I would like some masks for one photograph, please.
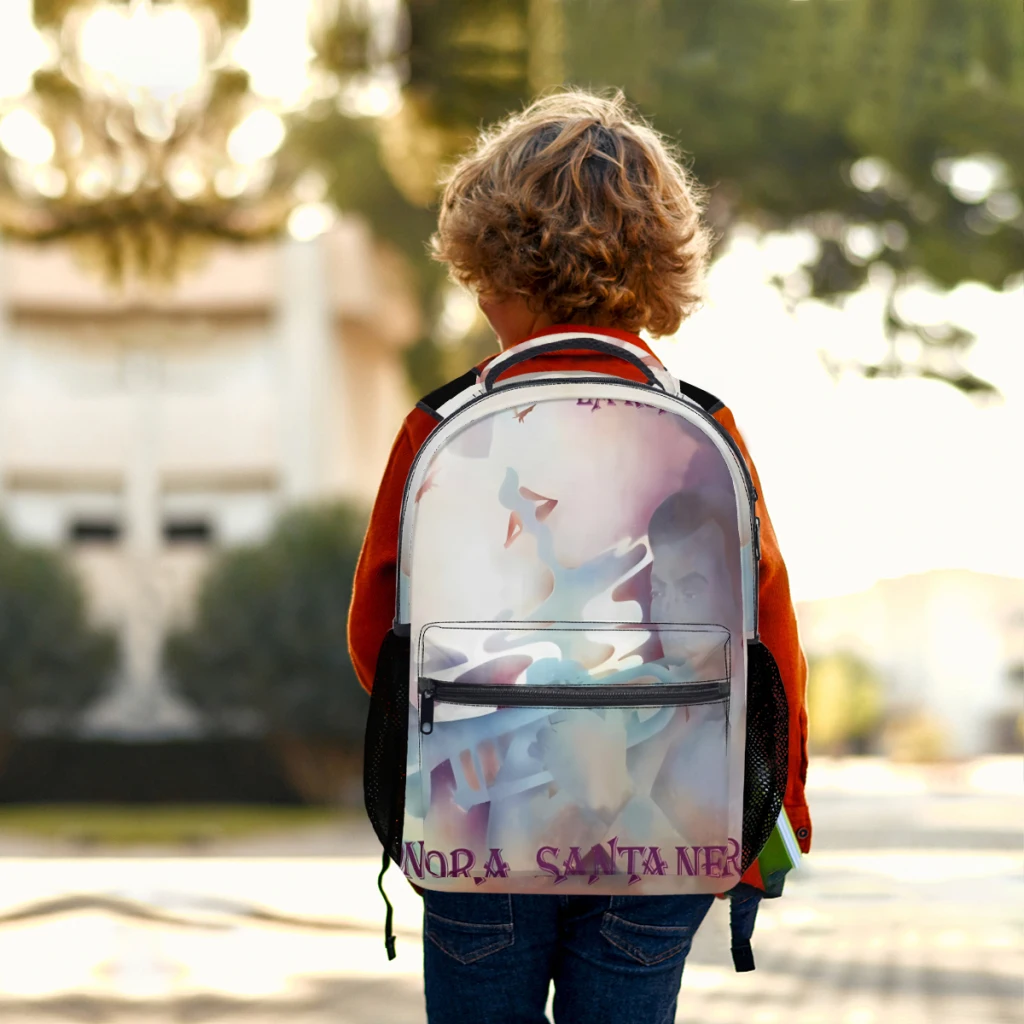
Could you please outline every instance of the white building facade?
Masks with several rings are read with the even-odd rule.
[[[203,571],[217,549],[264,539],[283,510],[291,505],[338,498],[369,505],[395,433],[410,404],[401,353],[420,334],[419,311],[399,258],[377,245],[362,221],[343,218],[329,233],[313,241],[223,249],[165,293],[135,290],[114,294],[62,249],[0,248],[0,516],[19,541],[67,549],[82,575],[95,619],[116,628],[122,639],[124,666],[112,695],[90,714],[85,729],[93,735],[162,736],[191,733],[198,726],[191,711],[172,697],[161,675],[160,652],[166,630],[186,617]]]

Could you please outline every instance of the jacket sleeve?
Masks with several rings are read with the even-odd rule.
[[[785,687],[789,708],[789,751],[787,788],[784,805],[802,851],[809,852],[811,839],[811,823],[805,795],[807,764],[806,662],[799,640],[796,618],[790,593],[788,575],[765,503],[762,487],[757,472],[731,412],[724,408],[715,413],[715,418],[733,437],[745,458],[758,494],[756,513],[760,519],[761,539],[761,560],[759,568],[759,625],[762,642],[768,647],[777,662]]]
[[[382,643],[393,622],[395,611],[397,576],[397,551],[404,487],[417,449],[406,423],[395,440],[372,511],[355,573],[348,623],[348,641],[350,656],[361,685],[371,692],[378,654]]]

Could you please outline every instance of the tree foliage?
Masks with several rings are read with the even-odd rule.
[[[356,747],[362,739],[367,702],[348,657],[346,626],[353,576],[365,525],[361,516],[345,506],[325,506],[288,513],[265,545],[223,553],[205,581],[192,625],[168,637],[164,661],[178,691],[206,714],[215,729],[228,731],[254,727],[265,733],[334,741]]]
[[[617,87],[689,155],[697,178],[711,187],[710,219],[722,239],[740,219],[767,229],[808,228],[818,240],[813,260],[778,284],[794,303],[810,297],[836,302],[862,286],[870,273],[889,282],[891,300],[882,326],[891,344],[889,356],[877,365],[855,367],[871,376],[914,374],[942,379],[969,393],[991,389],[966,371],[959,359],[972,337],[941,324],[915,324],[899,314],[899,297],[906,284],[925,278],[946,289],[971,279],[1002,289],[1024,268],[1024,25],[1018,0],[727,0],[717,3],[652,0],[630,5],[616,0],[513,0],[509,3],[408,0],[405,103],[399,114],[369,126],[376,136],[375,175],[389,177],[398,195],[376,181],[369,191],[355,182],[352,166],[326,161],[340,206],[361,211],[424,267],[430,221],[405,212],[425,205],[442,168],[466,146],[479,126],[528,101],[540,88],[561,81],[596,88]],[[312,152],[338,153],[336,116],[311,125]],[[910,339],[917,357],[897,356],[897,341]],[[423,277],[428,301],[440,278]]]
[[[110,632],[94,629],[86,621],[84,597],[79,582],[65,562],[52,552],[20,546],[0,526],[0,732],[10,732],[26,726],[61,732],[75,727],[81,712],[105,691],[117,663],[116,641]]]
[[[709,219],[722,240],[740,220],[766,230],[807,229],[817,242],[809,262],[776,282],[791,304],[811,298],[840,303],[868,280],[885,282],[890,296],[881,326],[890,344],[877,364],[835,364],[873,377],[914,375],[944,380],[966,393],[985,395],[993,388],[967,371],[963,357],[973,337],[954,325],[913,322],[900,301],[908,286],[923,280],[946,290],[970,279],[1001,289],[1020,280],[1024,249],[1024,25],[1019,0],[517,0],[409,0],[389,6],[342,0],[315,5],[311,102],[289,118],[289,140],[240,191],[216,189],[222,174],[233,180],[226,139],[253,102],[244,71],[230,63],[229,31],[246,18],[246,0],[190,0],[211,32],[210,90],[200,89],[174,117],[174,132],[160,143],[140,132],[133,103],[81,88],[72,46],[57,65],[37,75],[32,105],[50,128],[56,146],[52,169],[68,186],[60,199],[39,193],[36,170],[15,160],[0,162],[0,224],[16,237],[73,241],[117,278],[130,271],[170,277],[214,240],[258,241],[280,231],[308,185],[322,173],[333,204],[363,216],[414,265],[428,324],[438,322],[444,274],[427,256],[438,181],[445,167],[470,145],[478,130],[555,84],[623,89],[630,101],[685,152],[710,192]],[[408,357],[417,386],[429,389],[473,352],[474,337],[463,350],[445,350],[430,327]],[[137,186],[92,199],[78,187],[94,158],[145,168]],[[400,105],[378,116],[358,117],[343,95],[353,84],[402,80]],[[35,0],[36,22],[56,46],[75,35],[60,30],[86,9],[67,0]],[[201,152],[202,190],[181,168]],[[393,9],[401,13],[389,31],[378,31]]]
[[[899,315],[899,291],[922,276],[946,289],[971,279],[1002,289],[1024,266],[1024,19],[1015,0],[979,4],[964,0],[808,0],[802,3],[746,0],[710,5],[665,2],[644,7],[645,16],[631,21],[612,0],[587,0],[588,16],[572,26],[570,73],[585,84],[620,84],[659,127],[692,153],[696,176],[713,188],[711,217],[722,235],[740,218],[767,228],[809,228],[818,238],[817,254],[801,273],[779,284],[794,296],[836,300],[862,286],[872,268],[884,268],[892,297],[882,326],[893,347],[887,361],[861,368],[872,376],[912,373],[944,379],[966,391],[985,391],[986,385],[966,372],[956,359],[972,340],[969,334],[940,325],[911,323]],[[915,338],[921,356],[910,366],[897,359],[894,345],[899,338]]]

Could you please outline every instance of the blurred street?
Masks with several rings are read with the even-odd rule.
[[[72,857],[19,847],[7,838],[0,887],[0,1020],[53,1024],[70,1021],[151,1022],[194,1021],[410,1024],[423,1021],[419,899],[393,871],[387,884],[396,904],[399,958],[388,965],[382,943],[383,906],[374,886],[378,862],[374,837],[360,826],[345,834],[323,829],[226,845],[207,856]],[[1024,770],[1019,759],[1003,758],[944,768],[899,767],[880,761],[819,761],[812,766],[811,797],[816,819],[815,852],[792,879],[784,899],[762,908],[755,943],[758,971],[734,975],[729,958],[726,906],[718,903],[697,937],[684,977],[677,1021],[809,1024],[920,1024],[1022,1022],[1024,867],[1021,839],[1024,822]]]

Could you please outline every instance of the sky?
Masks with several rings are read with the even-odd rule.
[[[971,282],[945,296],[922,291],[914,297],[914,311],[931,320],[950,318],[979,334],[967,367],[998,385],[1004,400],[982,408],[946,384],[919,380],[867,380],[852,373],[833,381],[818,352],[875,358],[881,353],[882,290],[870,287],[853,297],[842,310],[807,301],[792,316],[768,279],[773,273],[790,271],[807,247],[799,235],[758,236],[742,230],[709,273],[706,307],[685,323],[676,338],[655,343],[655,350],[678,376],[716,394],[732,409],[755,462],[797,601],[864,590],[877,580],[942,568],[959,568],[1024,578],[1024,546],[1019,535],[1024,482],[1019,466],[1024,427],[1024,287],[998,293]]]

